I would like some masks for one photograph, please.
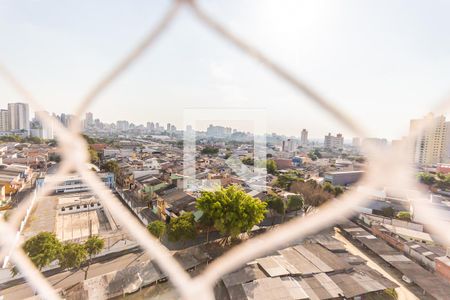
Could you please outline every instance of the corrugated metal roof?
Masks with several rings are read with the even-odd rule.
[[[389,262],[407,262],[411,261],[410,259],[405,256],[401,254],[397,255],[380,255],[383,259]]]
[[[312,253],[332,269],[335,270],[350,270],[352,267],[343,260],[340,257],[318,244],[305,244],[304,246],[308,251]]]
[[[249,282],[256,279],[265,278],[266,276],[263,271],[259,269],[260,268],[256,265],[249,265],[235,272],[226,275],[222,277],[224,284],[227,288],[233,286],[238,285]]]
[[[286,288],[282,281],[278,276],[274,278],[266,278],[258,279],[254,281],[247,283],[243,284],[242,286],[247,297],[247,299],[252,300],[290,300],[294,299]]]
[[[302,275],[309,275],[320,272],[319,268],[318,268],[303,256],[297,251],[292,248],[288,248],[278,251],[278,252],[282,254],[289,264],[293,265]]]
[[[333,282],[337,284],[343,292],[345,297],[348,298],[352,298],[366,293],[366,289],[357,283],[350,275],[346,274],[333,274],[329,276],[333,281]]]
[[[301,286],[299,282],[295,279],[289,276],[287,277],[282,277],[281,279],[285,287],[288,289],[289,293],[293,299],[300,300],[305,299],[309,299],[308,295]]]
[[[285,269],[277,260],[272,257],[263,257],[265,258],[256,259],[256,261],[267,274],[271,277],[275,277],[290,274],[290,272]]]
[[[312,253],[302,245],[298,245],[293,248],[306,258],[318,268],[323,272],[331,272],[334,270],[333,269],[314,254]]]
[[[364,274],[355,272],[350,275],[358,282],[359,286],[360,284],[367,292],[371,292],[380,291],[386,289],[386,287],[380,283],[368,276]]]
[[[320,283],[327,291],[332,297],[339,297],[344,295],[344,292],[332,281],[330,277],[329,277],[324,273],[321,273],[313,275],[315,279],[317,279]]]
[[[312,300],[313,299],[321,300],[324,299],[330,299],[334,298],[321,284],[316,278],[312,277],[307,277],[309,278],[302,278],[302,280],[300,283],[302,287]]]

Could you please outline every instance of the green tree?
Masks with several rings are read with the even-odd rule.
[[[114,173],[115,177],[117,178],[119,174],[120,170],[120,168],[118,162],[114,160],[108,160],[103,164],[102,169],[108,172]]]
[[[444,174],[440,173],[437,174],[438,179],[443,180],[445,180],[446,176]]]
[[[304,204],[304,200],[302,196],[300,195],[289,195],[287,201],[287,210],[290,211],[297,211],[302,209]]]
[[[171,218],[168,228],[168,236],[169,240],[175,242],[180,241],[184,241],[196,238],[196,231],[195,220],[194,215],[190,212],[186,212],[177,218]]]
[[[304,206],[309,207],[307,206],[312,206],[317,207],[321,205],[327,201],[333,198],[333,194],[331,194],[323,190],[323,188],[313,180],[309,180],[305,182],[298,181],[291,184],[290,190],[291,192],[302,195],[304,200]]]
[[[408,211],[401,211],[397,213],[396,218],[400,219],[401,220],[407,221],[411,221],[411,213]]]
[[[42,232],[37,235],[28,239],[25,243],[23,247],[24,251],[39,270],[47,266],[52,262],[58,258],[62,250],[62,245],[54,233],[46,232]]]
[[[60,266],[63,270],[64,269],[80,268],[82,263],[86,261],[88,254],[86,249],[83,244],[73,243],[65,243],[63,247],[58,258]]]
[[[343,188],[339,186],[335,186],[334,189],[334,193],[335,197],[337,197],[342,194],[343,194],[344,190]]]
[[[284,174],[279,174],[275,183],[275,185],[283,189],[288,190],[290,189],[291,185],[295,182],[304,180],[303,178],[299,177],[299,175],[295,173],[288,173]]]
[[[152,235],[160,240],[163,236],[166,230],[166,225],[164,222],[157,220],[148,224],[147,228],[148,230]]]
[[[59,154],[55,153],[50,153],[48,159],[49,157],[49,161],[53,161],[59,163],[61,160],[61,158]]]
[[[82,134],[82,136],[90,146],[90,144],[95,144],[97,141],[93,138],[85,134]]]
[[[331,183],[327,182],[325,182],[322,187],[325,192],[332,194],[336,197],[343,193],[345,191],[341,188],[343,187],[336,186],[333,186]]]
[[[272,227],[274,224],[275,213],[276,213],[282,216],[282,221],[283,223],[284,219],[286,208],[285,204],[282,198],[278,196],[276,196],[270,195],[266,201],[267,203],[267,207],[270,211],[272,216]]]
[[[385,289],[383,293],[386,297],[385,299],[387,299],[385,300],[391,299],[393,300],[398,299],[398,295],[395,289],[393,288],[388,288],[386,289]]]
[[[258,199],[251,196],[238,187],[233,186],[215,191],[209,191],[203,192],[201,196],[197,200],[197,208],[202,211],[205,216],[211,220],[214,220],[214,227],[227,237],[237,237],[240,233],[247,232],[255,225],[260,223],[264,218],[267,211],[266,208],[267,204]]]
[[[92,262],[92,257],[100,253],[103,249],[105,244],[104,240],[100,238],[97,236],[92,236],[88,238],[88,239],[84,244],[84,249],[85,247],[88,257],[89,255],[88,265],[85,270],[85,279],[86,281],[88,275],[88,271]]]
[[[210,146],[206,146],[201,150],[201,154],[212,155],[214,155],[218,153],[219,149],[215,147]]]
[[[277,171],[277,167],[275,161],[271,159],[268,159],[266,163],[267,174],[268,173],[274,175],[275,175]]]
[[[99,158],[98,154],[94,149],[90,148],[88,150],[90,158],[90,162],[94,164],[98,164],[99,160]]]
[[[320,153],[319,149],[316,148],[316,150],[315,148],[313,152],[314,154],[317,158],[322,158],[322,154]]]
[[[427,173],[423,173],[423,172],[418,174],[418,178],[421,183],[428,185],[433,185],[436,181],[435,177],[432,175]]]
[[[92,236],[88,238],[88,240],[84,243],[84,247],[85,247],[90,259],[92,259],[92,257],[100,253],[103,249],[105,244],[104,240],[97,236]]]
[[[42,139],[38,137],[28,137],[23,141],[26,142],[34,144],[41,144],[43,143],[43,139]]]
[[[315,161],[319,158],[315,155],[314,151],[310,151],[307,155],[311,160]]]
[[[392,207],[388,206],[390,207],[386,207],[382,209],[381,214],[381,215],[389,218],[393,218],[395,214],[395,210]]]
[[[241,160],[242,162],[242,163],[246,165],[253,166],[254,164],[254,159],[250,157],[245,157]]]

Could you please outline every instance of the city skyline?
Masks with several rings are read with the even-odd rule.
[[[417,1],[396,1],[387,3],[376,1],[361,3],[353,1],[317,3],[309,2],[287,2],[282,6],[265,2],[248,2],[234,6],[202,1],[203,6],[240,36],[260,49],[313,87],[362,125],[372,130],[370,136],[381,136],[389,139],[398,138],[408,133],[408,120],[426,115],[431,105],[447,95],[450,75],[450,43],[444,28],[450,28],[445,12],[449,10],[448,3],[441,1],[425,8]],[[271,113],[268,118],[269,130],[288,135],[297,135],[297,128],[309,128],[310,136],[321,136],[332,128],[346,136],[353,135],[307,99],[290,88],[225,42],[218,39],[194,20],[186,10],[180,16],[158,43],[107,90],[89,110],[106,122],[122,119],[130,119],[143,124],[150,119],[161,119],[180,127],[184,108],[217,106],[265,108]],[[0,33],[8,42],[2,50],[2,59],[33,93],[47,110],[71,112],[88,91],[144,34],[156,22],[170,2],[136,2],[133,7],[118,3],[63,4],[52,1],[40,4],[5,1],[0,10]],[[4,82],[0,80],[0,104],[4,106],[8,102],[24,101]]]

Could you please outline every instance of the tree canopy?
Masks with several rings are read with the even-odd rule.
[[[269,159],[266,161],[266,165],[267,173],[274,175],[276,174],[277,170],[277,166],[274,160],[270,159]]]
[[[166,224],[162,221],[157,220],[148,224],[147,228],[150,233],[157,238],[160,239],[162,238],[166,230]]]
[[[342,188],[342,187],[332,185],[331,183],[327,182],[325,182],[322,187],[324,191],[334,195],[336,197],[343,193],[345,191]]]
[[[104,240],[100,238],[97,236],[92,236],[88,238],[89,239],[85,242],[84,246],[90,258],[100,253],[104,247]]]
[[[327,201],[333,198],[333,195],[328,192],[324,191],[322,187],[313,180],[309,180],[305,182],[298,181],[293,183],[290,188],[291,192],[302,195],[304,200],[304,205],[308,206],[312,206],[316,207],[321,205]]]
[[[95,149],[89,148],[88,150],[90,158],[90,162],[94,164],[97,164],[99,161],[99,157],[97,151],[93,150]]]
[[[186,212],[177,218],[171,218],[167,231],[169,240],[175,242],[180,241],[184,241],[196,238],[196,231],[195,220],[194,215],[190,212]]]
[[[275,213],[281,215],[284,220],[284,216],[286,211],[286,206],[282,198],[278,196],[274,195],[272,195],[267,198],[266,202],[267,204],[267,208],[271,211],[272,217],[272,226],[274,223]]]
[[[432,175],[427,173],[419,173],[418,176],[419,181],[424,184],[428,185],[432,185],[436,182],[436,178]]]
[[[400,219],[401,220],[407,221],[411,221],[411,213],[408,211],[401,211],[397,213],[396,218]]]
[[[113,160],[108,160],[102,166],[103,170],[104,170],[107,172],[115,173],[114,174],[117,179],[118,173],[119,175],[120,168],[117,161]]]
[[[251,157],[245,157],[241,160],[242,162],[242,163],[246,165],[253,166],[254,164],[254,159]]]
[[[238,187],[233,186],[215,191],[209,191],[203,192],[201,196],[197,200],[197,208],[202,211],[206,218],[214,221],[214,227],[222,233],[228,236],[235,237],[244,232],[248,232],[253,226],[260,223],[264,218],[267,211],[266,208],[267,204],[258,199],[251,196]]]
[[[214,155],[218,153],[219,149],[215,147],[210,146],[206,146],[201,150],[201,154]]]
[[[283,215],[285,212],[285,208],[286,210],[285,204],[282,198],[278,196],[269,196],[266,201],[267,203],[267,208],[281,215]]]
[[[291,185],[295,182],[300,181],[304,181],[301,174],[294,172],[288,172],[290,173],[280,174],[278,175],[276,180],[275,185],[283,189],[288,190],[290,189]]]
[[[25,252],[36,266],[40,270],[58,258],[62,250],[62,246],[54,233],[46,232],[42,232],[37,235],[29,239],[24,243],[23,248]]]
[[[304,200],[302,196],[300,195],[289,195],[287,201],[287,210],[290,211],[295,211],[300,210],[302,209],[304,204]]]
[[[88,253],[86,249],[83,244],[73,243],[67,243],[63,245],[62,250],[58,258],[59,260],[60,267],[63,269],[79,268],[83,262],[87,259]]]

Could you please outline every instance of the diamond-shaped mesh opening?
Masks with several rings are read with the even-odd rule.
[[[330,201],[323,205],[317,213],[303,218],[297,218],[273,230],[242,243],[211,262],[193,278],[185,271],[184,262],[177,259],[151,235],[146,230],[129,209],[125,207],[105,184],[85,163],[88,157],[86,143],[80,136],[78,122],[67,128],[55,124],[54,131],[60,145],[63,159],[60,167],[44,187],[22,204],[7,221],[0,221],[1,257],[7,256],[37,293],[44,299],[59,299],[57,291],[32,264],[20,248],[20,244],[14,233],[25,215],[30,204],[38,200],[37,209],[42,208],[45,201],[62,180],[74,171],[92,191],[95,198],[80,204],[81,215],[88,221],[82,221],[79,229],[75,229],[70,232],[59,232],[63,239],[83,239],[85,235],[100,233],[102,224],[100,219],[105,218],[110,225],[114,223],[123,231],[126,239],[140,245],[158,267],[159,271],[169,278],[176,290],[176,294],[186,299],[211,298],[213,294],[212,288],[222,276],[240,267],[245,263],[282,247],[291,240],[303,238],[328,226],[353,213],[353,208],[368,198],[360,191],[348,191],[337,201]],[[79,118],[104,90],[147,50],[151,50],[152,45],[174,19],[181,8],[189,10],[201,24],[241,51],[251,59],[255,60],[299,93],[307,97],[356,135],[362,137],[366,136],[365,130],[344,111],[340,109],[291,73],[258,50],[254,48],[207,14],[195,1],[179,0],[173,3],[161,20],[144,38],[135,48],[106,74],[79,103],[75,112],[75,118]],[[368,150],[369,167],[361,182],[368,187],[374,188],[393,185],[403,189],[410,189],[416,185],[403,150],[397,149],[382,151],[373,148]],[[416,212],[418,219],[428,223],[432,231],[439,235],[444,243],[449,245],[450,240],[445,223],[440,223],[436,217],[438,213],[427,204],[423,195],[418,194],[410,197],[419,206]],[[27,100],[35,111],[45,110],[27,89],[4,65],[0,65],[0,72],[5,82],[23,98]],[[101,216],[90,211],[93,202],[103,208],[104,212]],[[48,116],[43,118],[43,123],[51,123],[52,119]],[[409,137],[412,141],[419,131]],[[117,243],[111,235],[111,244]],[[86,205],[89,212],[82,211]],[[445,103],[439,108],[447,108]]]

